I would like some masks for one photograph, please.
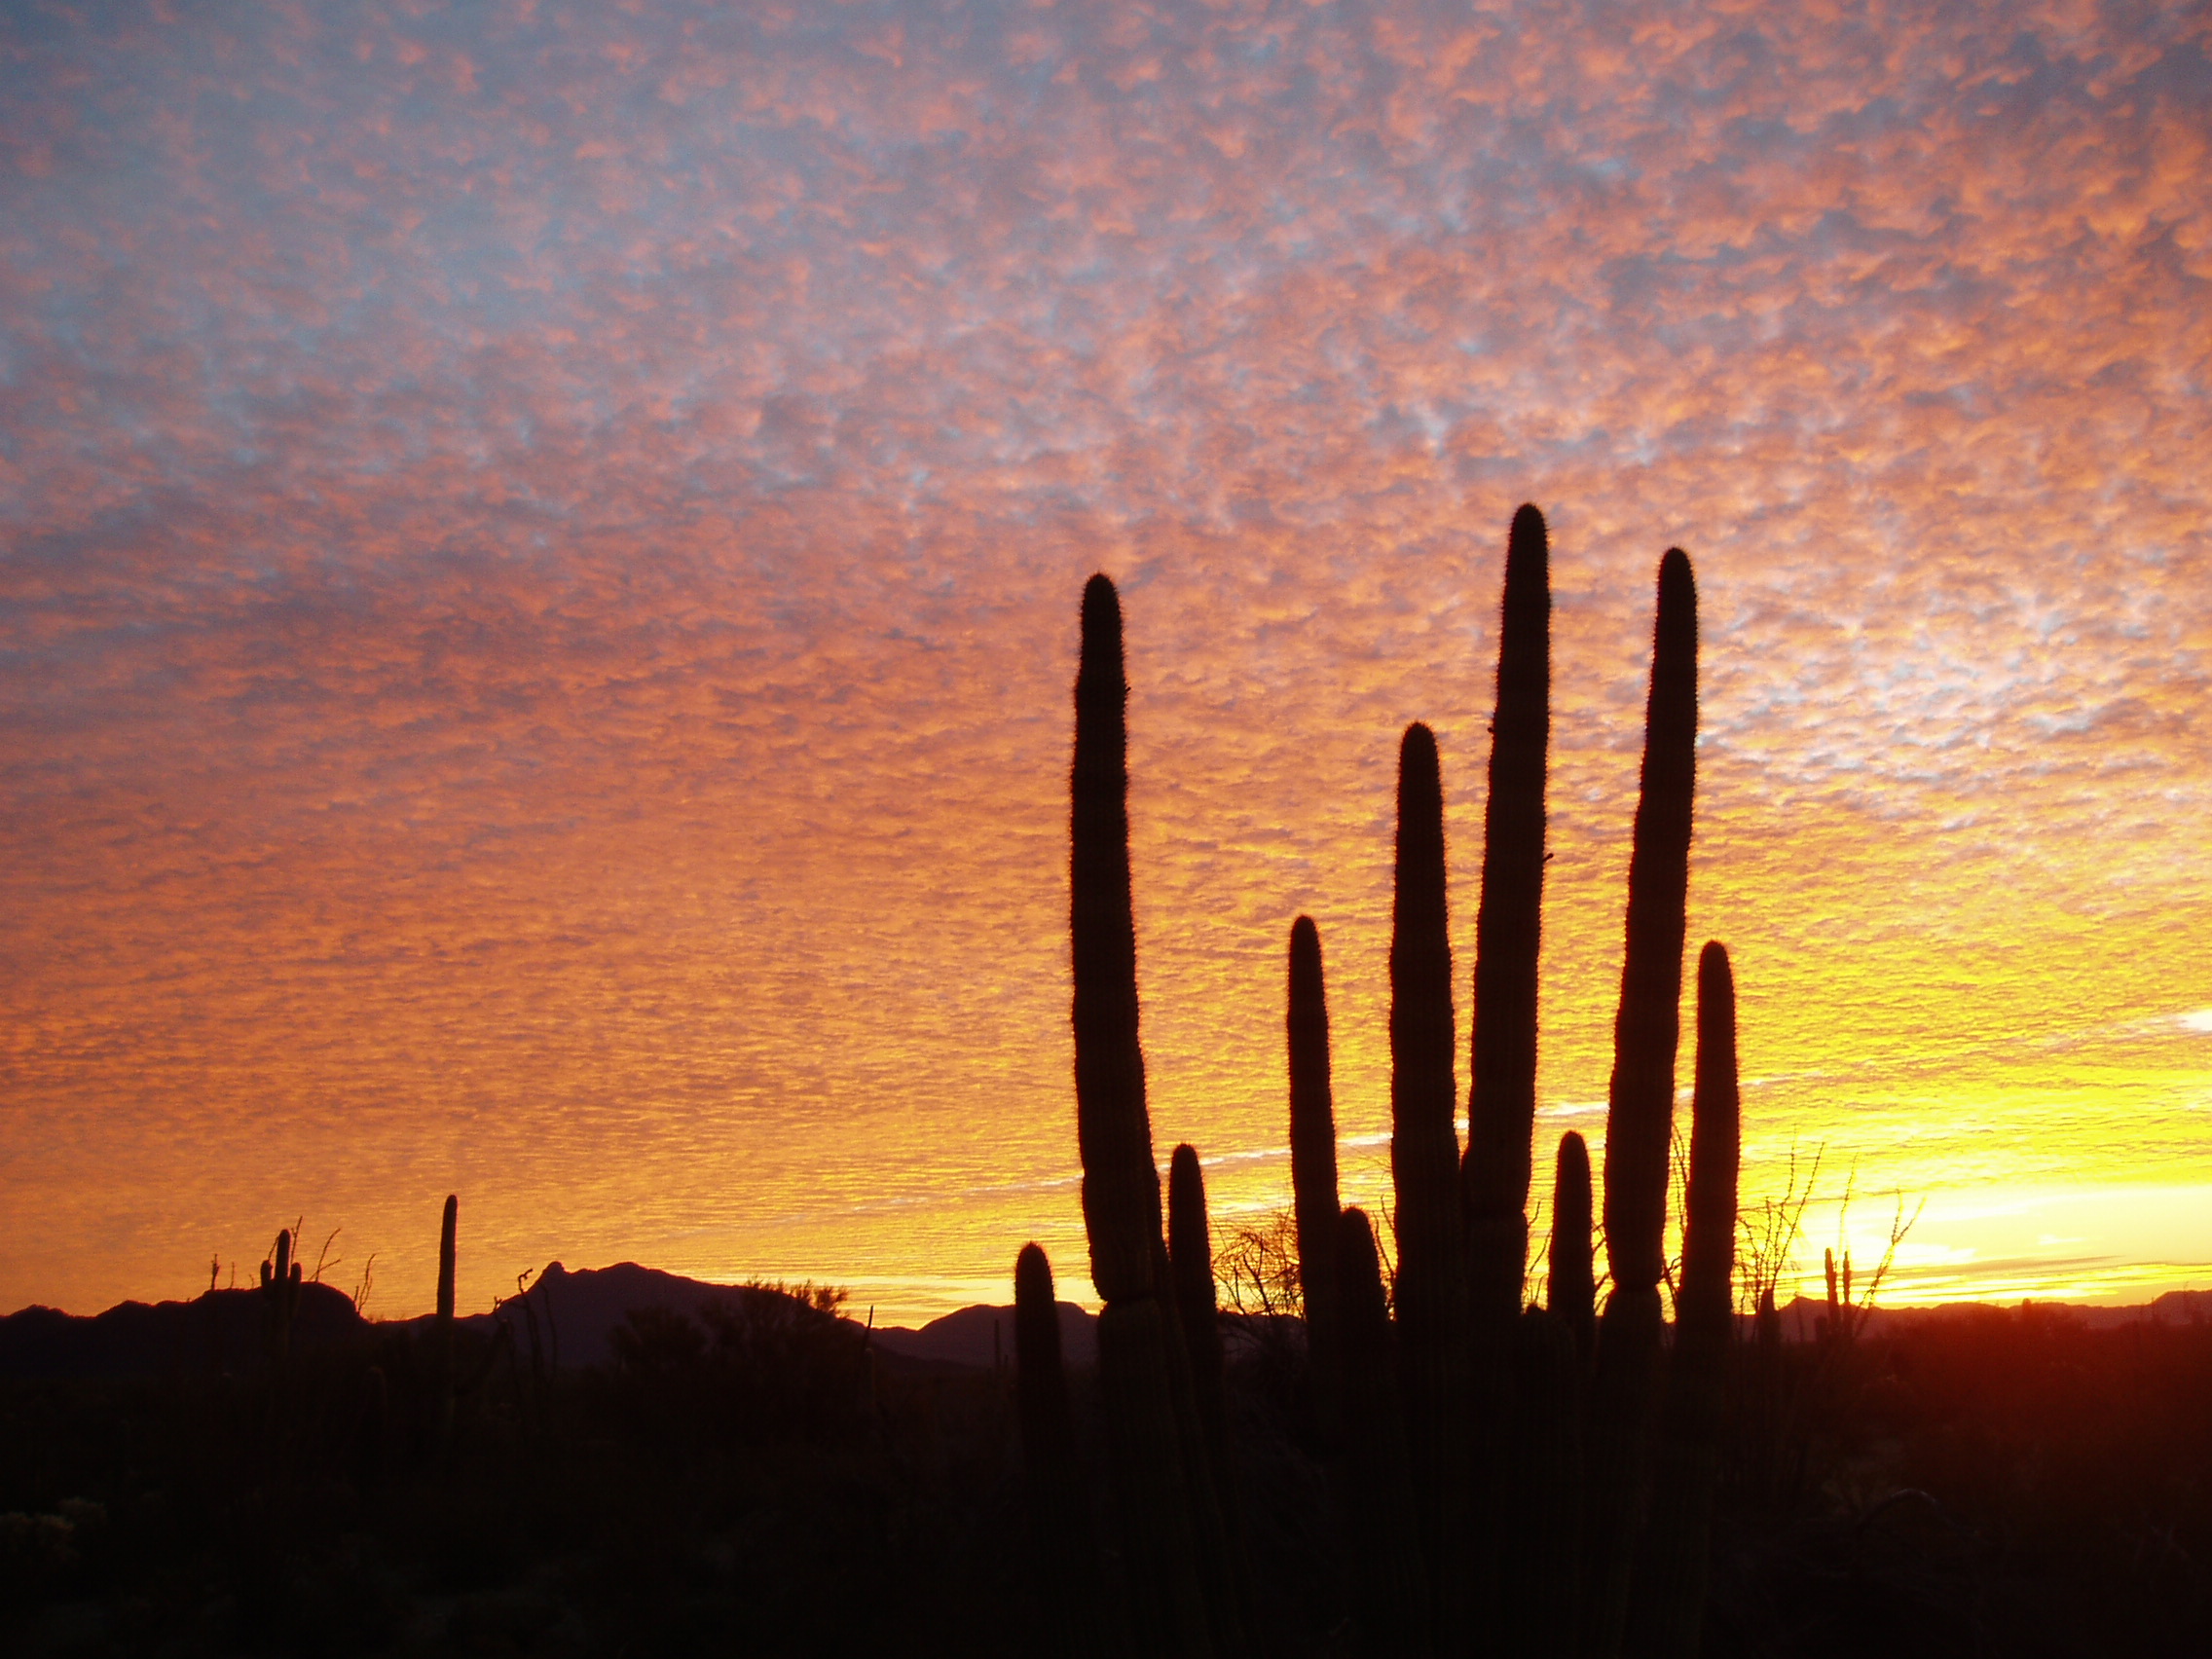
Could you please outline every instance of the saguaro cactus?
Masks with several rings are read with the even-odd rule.
[[[1726,950],[1710,941],[1701,953],[1692,1131],[1680,1291],[1654,1468],[1652,1508],[1641,1553],[1631,1615],[1633,1651],[1659,1659],[1693,1659],[1699,1649],[1708,1571],[1710,1529],[1728,1350],[1733,1329],[1732,1272],[1736,1231],[1740,1130],[1733,981]]]
[[[1512,523],[1505,571],[1474,974],[1469,1135],[1463,1167],[1469,1235],[1469,1306],[1477,1343],[1502,1348],[1521,1309],[1537,1065],[1538,987],[1550,685],[1548,543],[1543,515],[1532,505],[1522,505]]]
[[[1440,765],[1432,732],[1419,722],[1408,727],[1401,744],[1394,911],[1391,948],[1392,1161],[1398,1250],[1396,1296],[1398,1357],[1420,1533],[1431,1578],[1435,1627],[1456,1629],[1460,1609],[1467,1494],[1465,1260],[1453,1070],[1455,1045]]]
[[[1340,1312],[1335,1272],[1339,1204],[1329,1030],[1320,943],[1314,923],[1303,914],[1294,923],[1290,938],[1287,1031],[1289,1052],[1290,1138],[1295,1215],[1299,1242],[1301,1285],[1316,1416],[1325,1435],[1334,1433],[1340,1367]]]
[[[1608,1115],[1604,1203],[1608,1258],[1613,1282],[1601,1332],[1591,1418],[1589,1611],[1591,1659],[1609,1659],[1619,1651],[1637,1538],[1647,1506],[1654,1379],[1661,1328],[1659,1299],[1688,873],[1697,718],[1696,592],[1688,558],[1677,547],[1661,559],[1641,782],[1630,865],[1626,941]]]
[[[1173,1384],[1182,1362],[1168,1288],[1154,1267],[1165,1259],[1140,1043],[1128,847],[1125,704],[1120,605],[1111,581],[1095,574],[1084,592],[1071,788],[1071,925],[1076,1089],[1085,1214],[1093,1284],[1105,1300],[1098,1326],[1101,1384],[1137,1644],[1147,1653],[1203,1655],[1214,1651],[1196,1552],[1206,1504],[1187,1465]]]

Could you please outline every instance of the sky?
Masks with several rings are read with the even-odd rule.
[[[482,1309],[546,1261],[837,1283],[890,1323],[1008,1297],[1017,1247],[1043,1241],[1070,1297],[1086,1299],[1068,1019],[1066,782],[1081,586],[1105,570],[1126,611],[1136,924],[1156,1147],[1201,1150],[1219,1236],[1289,1203],[1282,995],[1291,919],[1315,916],[1329,970],[1346,1202],[1387,1197],[1386,962],[1395,744],[1427,719],[1443,752],[1464,1034],[1505,529],[1524,499],[1549,517],[1556,606],[1538,1163],[1565,1128],[1602,1137],[1657,557],[1682,545],[1700,584],[1704,677],[1689,944],[1725,940],[1739,979],[1748,1204],[1820,1166],[1799,1266],[1843,1236],[1863,1275],[1908,1214],[1885,1298],[2137,1301],[2212,1276],[2212,18],[2202,5],[680,4],[21,4],[0,19],[0,1309],[188,1296],[254,1266],[296,1216],[326,1278],[388,1316],[429,1308],[442,1198],[461,1195],[461,1305]]]

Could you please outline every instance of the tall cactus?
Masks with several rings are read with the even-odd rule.
[[[1071,789],[1071,922],[1075,1071],[1084,1206],[1093,1285],[1109,1305],[1155,1295],[1151,1264],[1161,1241],[1159,1183],[1152,1146],[1141,1047],[1128,843],[1125,698],[1119,595],[1101,573],[1090,578],[1084,593]]]
[[[1336,1476],[1349,1548],[1353,1608],[1371,1655],[1419,1659],[1431,1650],[1430,1597],[1397,1383],[1393,1329],[1382,1281],[1376,1239],[1367,1216],[1357,1207],[1344,1210],[1339,1219],[1334,1267],[1343,1314],[1342,1432]]]
[[[440,1235],[433,1356],[436,1395],[436,1435],[441,1455],[451,1447],[456,1412],[456,1361],[455,1343],[456,1265],[458,1196],[449,1194],[443,1207]]]
[[[1595,1346],[1595,1276],[1591,1166],[1585,1141],[1577,1131],[1564,1132],[1556,1155],[1552,1232],[1549,1255],[1546,1308],[1565,1322],[1574,1341],[1578,1361],[1587,1371]]]
[[[1647,1507],[1655,1373],[1661,1331],[1658,1286],[1661,1277],[1692,814],[1697,717],[1696,590],[1688,558],[1674,547],[1661,559],[1643,761],[1630,864],[1626,940],[1607,1124],[1604,1204],[1608,1259],[1613,1282],[1601,1332],[1590,1426],[1589,1599],[1591,1659],[1609,1659],[1620,1650],[1637,1538]]]
[[[1541,511],[1525,503],[1512,521],[1505,571],[1474,972],[1469,1135],[1463,1169],[1469,1235],[1471,1328],[1495,1346],[1509,1340],[1521,1308],[1537,1072],[1538,990],[1550,689],[1548,539]]]
[[[1641,1557],[1631,1616],[1633,1650],[1659,1659],[1694,1659],[1700,1644],[1708,1570],[1710,1529],[1733,1315],[1732,1274],[1736,1227],[1740,1138],[1740,1110],[1732,974],[1726,951],[1718,942],[1708,942],[1701,955],[1690,1161],[1676,1334],[1655,1457],[1652,1509]]]
[[[1294,922],[1290,938],[1287,1031],[1289,1051],[1290,1145],[1301,1280],[1315,1413],[1325,1438],[1334,1434],[1341,1364],[1340,1312],[1335,1272],[1339,1201],[1329,1031],[1320,942],[1314,922],[1303,914]]]
[[[1393,927],[1391,946],[1392,1162],[1398,1251],[1396,1288],[1398,1357],[1420,1532],[1430,1576],[1435,1626],[1456,1629],[1462,1603],[1467,1485],[1465,1254],[1455,1107],[1455,1037],[1440,762],[1432,732],[1419,721],[1407,728],[1401,743]]]
[[[1176,1408],[1175,1377],[1184,1370],[1168,1287],[1154,1266],[1165,1259],[1140,1043],[1128,842],[1124,671],[1119,600],[1112,583],[1100,573],[1085,589],[1071,784],[1071,926],[1076,1090],[1085,1215],[1093,1283],[1105,1302],[1097,1329],[1101,1379],[1123,1549],[1138,1646],[1148,1653],[1199,1656],[1215,1650],[1198,1564],[1200,1503],[1195,1497]]]
[[[1466,1232],[1467,1428],[1470,1470],[1467,1594],[1474,1624],[1515,1623],[1530,1581],[1504,1562],[1539,1494],[1523,1490],[1511,1449],[1516,1430],[1514,1383],[1523,1345],[1518,1336],[1526,1259],[1537,1054],[1537,1003],[1549,716],[1549,624],[1548,545],[1543,517],[1533,505],[1523,505],[1511,525],[1504,576],[1473,983],[1468,1139],[1460,1171]]]

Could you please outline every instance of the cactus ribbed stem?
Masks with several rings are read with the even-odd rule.
[[[1521,1309],[1537,1065],[1539,965],[1550,688],[1548,541],[1543,516],[1533,505],[1522,505],[1512,523],[1505,570],[1475,960],[1469,1129],[1464,1171],[1470,1248],[1470,1325],[1494,1346],[1506,1347]]]
[[[1343,1317],[1343,1428],[1338,1464],[1338,1484],[1350,1558],[1353,1609],[1371,1654],[1417,1658],[1430,1651],[1429,1583],[1422,1554],[1398,1390],[1391,1325],[1373,1229],[1360,1208],[1346,1208],[1339,1218],[1335,1266]]]
[[[1607,1123],[1604,1214],[1609,1264],[1615,1287],[1637,1290],[1656,1287],[1661,1278],[1692,821],[1697,718],[1697,628],[1695,584],[1688,559],[1679,549],[1670,549],[1661,562],[1641,784],[1631,856],[1625,949]]]
[[[1290,942],[1287,1030],[1289,1053],[1291,1160],[1302,1292],[1316,1415],[1325,1436],[1334,1433],[1341,1362],[1340,1312],[1335,1272],[1339,1203],[1328,1017],[1320,942],[1314,922],[1302,914],[1293,925]]]
[[[441,1221],[436,1305],[433,1336],[438,1442],[441,1452],[450,1445],[456,1412],[456,1372],[455,1328],[458,1197],[450,1194],[445,1201]]]
[[[1158,1172],[1154,1163],[1141,1050],[1128,843],[1125,703],[1121,610],[1114,585],[1102,574],[1091,577],[1084,592],[1071,786],[1071,927],[1076,1089],[1084,1207],[1093,1284],[1105,1301],[1098,1327],[1101,1382],[1133,1622],[1141,1651],[1198,1659],[1214,1651],[1199,1564],[1219,1565],[1219,1521],[1198,1451],[1196,1415],[1165,1266]],[[1225,1625],[1229,1600],[1217,1571],[1209,1572],[1213,1622]]]
[[[1661,1275],[1695,771],[1697,634],[1695,583],[1687,557],[1677,547],[1661,559],[1641,790],[1631,854],[1624,960],[1607,1124],[1604,1209],[1612,1286],[1600,1334],[1590,1422],[1587,1599],[1589,1659],[1610,1659],[1620,1651],[1639,1533],[1648,1505],[1655,1382],[1662,1321],[1657,1288]]]
[[[1737,1216],[1740,1123],[1732,974],[1724,947],[1710,941],[1699,964],[1698,1040],[1680,1295],[1654,1468],[1653,1496],[1631,1615],[1633,1651],[1659,1659],[1695,1659],[1702,1634],[1712,1512],[1733,1316],[1732,1275]]]
[[[1585,1140],[1571,1129],[1563,1135],[1556,1156],[1553,1214],[1546,1304],[1548,1309],[1563,1320],[1573,1338],[1579,1362],[1587,1372],[1595,1346],[1595,1275],[1591,1168]]]
[[[1117,593],[1105,575],[1093,575],[1084,592],[1071,790],[1071,926],[1079,1144],[1084,1170],[1083,1198],[1094,1287],[1108,1303],[1153,1295],[1152,1260],[1161,1242],[1159,1180],[1153,1155],[1141,1051],[1128,842],[1125,702],[1121,612]]]
[[[1465,1246],[1455,1107],[1455,1038],[1440,763],[1432,732],[1419,722],[1409,726],[1401,743],[1394,912],[1391,949],[1392,1165],[1396,1201],[1398,1359],[1421,1538],[1431,1578],[1435,1629],[1456,1629],[1462,1601],[1467,1487]]]

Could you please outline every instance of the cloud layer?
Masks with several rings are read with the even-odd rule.
[[[1077,594],[1093,569],[1116,575],[1129,615],[1138,914],[1157,1136],[1217,1154],[1217,1202],[1282,1200],[1281,957],[1291,917],[1313,912],[1329,954],[1352,1188],[1383,1180],[1390,778],[1398,729],[1426,718],[1443,739],[1465,979],[1504,527],[1523,498],[1550,515],[1558,600],[1543,1090],[1549,1124],[1601,1128],[1655,559],[1682,544],[1700,575],[1706,678],[1692,935],[1729,940],[1742,983],[1751,1192],[1815,1144],[1868,1188],[1951,1191],[2212,1180],[2212,1038],[2184,1020],[2212,987],[2212,768],[2202,737],[2212,662],[2212,28],[2198,9],[2144,6],[1080,6],[1075,5],[119,7],[30,16],[0,46],[0,1180],[18,1236],[0,1264],[0,1305],[188,1292],[204,1252],[248,1259],[303,1205],[341,1223],[396,1309],[427,1298],[437,1201],[462,1192],[468,1298],[551,1256],[839,1277],[905,1312],[977,1298],[1033,1235],[1079,1282],[1064,939],[1064,782]],[[2207,1251],[2180,1236],[2068,1249],[2184,1272]]]

